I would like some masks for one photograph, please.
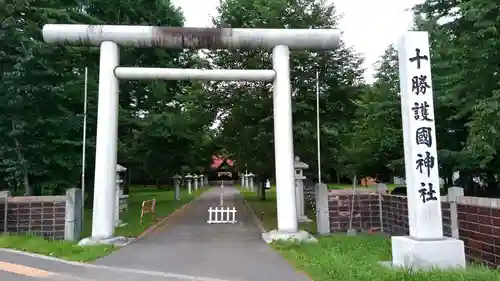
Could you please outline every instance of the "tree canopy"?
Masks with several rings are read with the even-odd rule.
[[[99,48],[48,45],[41,39],[41,27],[48,23],[112,24],[184,26],[183,12],[169,1],[117,0],[102,1],[18,0],[4,3],[0,16],[0,60],[2,66],[0,80],[0,167],[1,187],[27,194],[56,193],[79,184],[81,179],[84,90],[84,72],[88,69],[87,159],[86,175],[91,196],[95,147]],[[208,171],[212,155],[223,155],[234,160],[239,171],[247,169],[257,174],[274,175],[274,153],[272,84],[262,82],[124,81],[120,83],[119,138],[118,162],[130,170],[133,182],[161,184],[168,183],[173,174]],[[397,46],[389,46],[375,67],[375,82],[370,84],[363,80],[363,57],[342,41],[339,49],[324,52],[294,51],[291,56],[294,144],[295,154],[310,166],[310,178],[316,174],[316,91],[319,90],[322,173],[324,182],[348,181],[352,176],[373,176],[388,182],[395,176],[404,176],[404,170]],[[458,171],[467,192],[493,196],[498,192],[500,135],[500,91],[497,66],[500,57],[499,4],[484,0],[427,0],[413,8],[415,30],[427,30],[430,35],[433,85],[440,175],[451,185],[454,173]],[[213,21],[214,27],[253,28],[337,28],[340,16],[330,0],[222,0]],[[220,50],[202,53],[185,50],[120,48],[120,64],[126,66],[229,69],[271,69],[272,55],[267,51]]]

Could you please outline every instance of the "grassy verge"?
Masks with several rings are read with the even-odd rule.
[[[500,280],[500,272],[481,267],[472,267],[464,271],[460,270],[450,271],[411,272],[402,269],[398,270],[387,268],[378,264],[378,261],[391,261],[391,244],[389,239],[380,235],[362,235],[351,237],[339,234],[328,237],[320,237],[318,243],[293,244],[289,243],[277,243],[273,245],[282,255],[300,270],[306,272],[314,281],[432,281],[448,281],[465,280],[469,281]]]
[[[85,262],[94,260],[101,257],[105,256],[113,251],[114,247],[106,245],[99,245],[87,247],[80,247],[75,242],[69,241],[58,241],[48,240],[40,237],[22,236],[6,235],[8,236],[0,236],[0,248],[8,248],[55,257],[67,260]]]
[[[276,197],[276,193],[274,185],[271,189],[266,191],[266,200],[261,200],[261,197],[255,192],[248,191],[247,189],[239,188],[240,192],[246,201],[247,201],[254,212],[260,220],[265,230],[269,231],[277,228],[277,218]],[[299,226],[300,228],[309,232],[310,233],[316,233],[316,225],[314,221],[309,223],[301,223]],[[309,218],[314,220],[315,216],[312,214],[306,214]]]
[[[122,213],[120,217],[126,226],[116,228],[116,234],[121,236],[136,237],[159,220],[169,215],[204,191],[205,190],[201,189],[191,194],[185,192],[181,194],[181,200],[175,200],[173,191],[169,190],[153,188],[143,188],[137,187],[131,189],[128,204],[128,210]],[[8,236],[0,236],[0,248],[9,248],[61,258],[66,260],[86,262],[105,256],[117,248],[106,245],[99,245],[88,247],[79,247],[76,242],[68,241],[57,241],[47,240],[39,237],[6,235]],[[140,223],[140,214],[142,201],[151,199],[156,199],[157,219],[153,220],[149,215],[146,215],[142,225]],[[84,229],[82,233],[82,237],[86,237],[90,236],[92,219],[92,210],[86,210],[85,215]]]
[[[353,237],[347,237],[344,233],[327,237],[319,237],[318,243],[291,243],[285,242],[273,243],[273,247],[279,252],[292,264],[299,270],[305,272],[315,281],[454,281],[458,280],[469,281],[500,280],[500,272],[481,267],[472,267],[465,271],[451,271],[409,272],[405,270],[396,270],[387,268],[378,264],[379,261],[391,261],[391,240],[384,236],[363,234]],[[255,193],[240,189],[241,193],[259,218],[261,211],[265,213],[261,220],[267,231],[276,228],[276,209],[275,192],[271,190],[267,192],[267,200],[262,202]],[[303,224],[301,228],[314,233],[315,225],[310,223],[309,227]]]
[[[334,184],[328,183],[328,189],[332,190],[345,189],[352,189],[352,184]],[[364,185],[357,185],[356,188],[369,188],[376,189],[376,186],[368,186],[368,187]],[[394,188],[399,185],[393,184],[387,184],[389,190],[395,189]]]

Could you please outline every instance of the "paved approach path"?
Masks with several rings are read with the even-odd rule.
[[[136,281],[140,280],[157,281],[187,281],[191,280],[204,281],[217,281],[204,278],[197,278],[194,276],[183,275],[161,272],[131,269],[130,268],[114,267],[70,262],[39,255],[21,252],[16,252],[6,249],[0,249],[0,281],[37,281],[41,280],[62,281],[108,281],[112,280],[123,281]]]
[[[205,192],[197,199],[193,201],[183,210],[177,213],[162,226],[148,236],[125,247],[95,262],[95,264],[125,268],[147,270],[201,277],[193,280],[212,280],[249,281],[305,281],[310,280],[306,276],[297,272],[283,258],[261,239],[261,231],[253,215],[244,202],[238,190],[233,187],[227,186],[223,188],[213,188]],[[208,208],[219,206],[221,191],[224,195],[224,206],[236,207],[238,224],[207,224],[208,214]]]

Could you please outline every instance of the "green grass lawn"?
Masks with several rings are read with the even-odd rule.
[[[81,247],[76,244],[76,242],[68,241],[60,241],[48,240],[40,237],[20,236],[9,235],[5,236],[0,236],[0,248],[8,248],[55,257],[67,260],[73,261],[88,262],[107,255],[112,252],[115,248],[108,245],[98,245],[85,247]]]
[[[391,260],[391,244],[389,238],[381,235],[360,234],[354,237],[349,237],[340,233],[332,236],[319,237],[318,243],[295,243],[285,242],[273,243],[272,246],[300,271],[307,273],[315,281],[471,281],[500,280],[500,271],[476,266],[471,267],[464,271],[453,271],[409,272],[405,270],[388,269],[377,262]],[[263,211],[262,223],[266,230],[276,229],[276,203],[274,190],[267,191],[267,200],[263,201],[253,192],[241,189],[241,193],[254,211],[259,216]],[[303,225],[301,227],[311,233],[315,233],[315,224]],[[313,215],[308,217],[314,219]]]
[[[252,192],[240,187],[239,189],[244,198],[249,204],[254,212],[261,220],[263,227],[268,231],[272,230],[277,228],[277,218],[276,199],[276,195],[275,186],[272,186],[271,189],[266,191],[266,200],[262,201],[260,196],[256,192]],[[305,214],[314,221],[310,223],[302,223],[298,226],[302,229],[314,234],[316,231],[315,217],[314,214]]]
[[[402,269],[398,270],[387,268],[378,264],[378,261],[391,261],[391,244],[389,238],[379,235],[360,235],[353,237],[348,237],[343,234],[339,234],[328,237],[320,237],[318,243],[304,243],[300,244],[286,243],[274,243],[273,247],[277,250],[299,270],[305,272],[315,281],[432,281],[471,281],[500,280],[500,272],[481,267],[471,267],[465,271],[461,270],[451,271],[410,272]]]
[[[174,192],[170,189],[164,189],[137,187],[130,189],[130,196],[128,202],[128,210],[122,213],[120,217],[126,225],[123,227],[116,228],[116,235],[131,237],[135,237],[141,234],[145,230],[150,227],[157,221],[167,216],[203,192],[205,188],[189,194],[184,190],[181,195],[181,200],[174,200]],[[79,261],[84,262],[91,261],[104,256],[115,250],[115,247],[106,245],[100,245],[84,247],[77,246],[77,241],[57,241],[47,240],[39,237],[6,235],[8,236],[0,236],[0,248],[9,248],[51,256],[73,261]],[[143,225],[140,224],[140,216],[142,201],[151,199],[156,199],[156,204],[157,220],[153,221],[151,217],[147,214],[143,221]],[[87,209],[85,215],[84,229],[81,238],[90,236],[91,231],[92,211]]]

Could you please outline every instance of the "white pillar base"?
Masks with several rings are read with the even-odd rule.
[[[445,237],[443,239],[429,240],[418,240],[409,236],[391,236],[392,248],[392,262],[385,263],[394,267],[399,267],[419,269],[430,269],[435,268],[440,269],[461,268],[465,268],[466,264],[466,261],[463,241],[456,239]]]
[[[300,241],[313,242],[317,242],[317,239],[306,231],[300,230],[297,232],[280,232],[277,230],[273,230],[271,231],[266,233],[262,233],[262,239],[267,243],[272,243],[273,241],[284,240]]]
[[[103,245],[112,245],[120,247],[128,245],[128,244],[134,240],[133,238],[128,238],[121,236],[116,236],[118,237],[114,237],[103,239],[97,239],[89,237],[87,238],[82,239],[78,244],[80,246],[84,246]]]
[[[313,221],[306,216],[299,216],[298,218],[298,222],[301,223],[309,223]]]

